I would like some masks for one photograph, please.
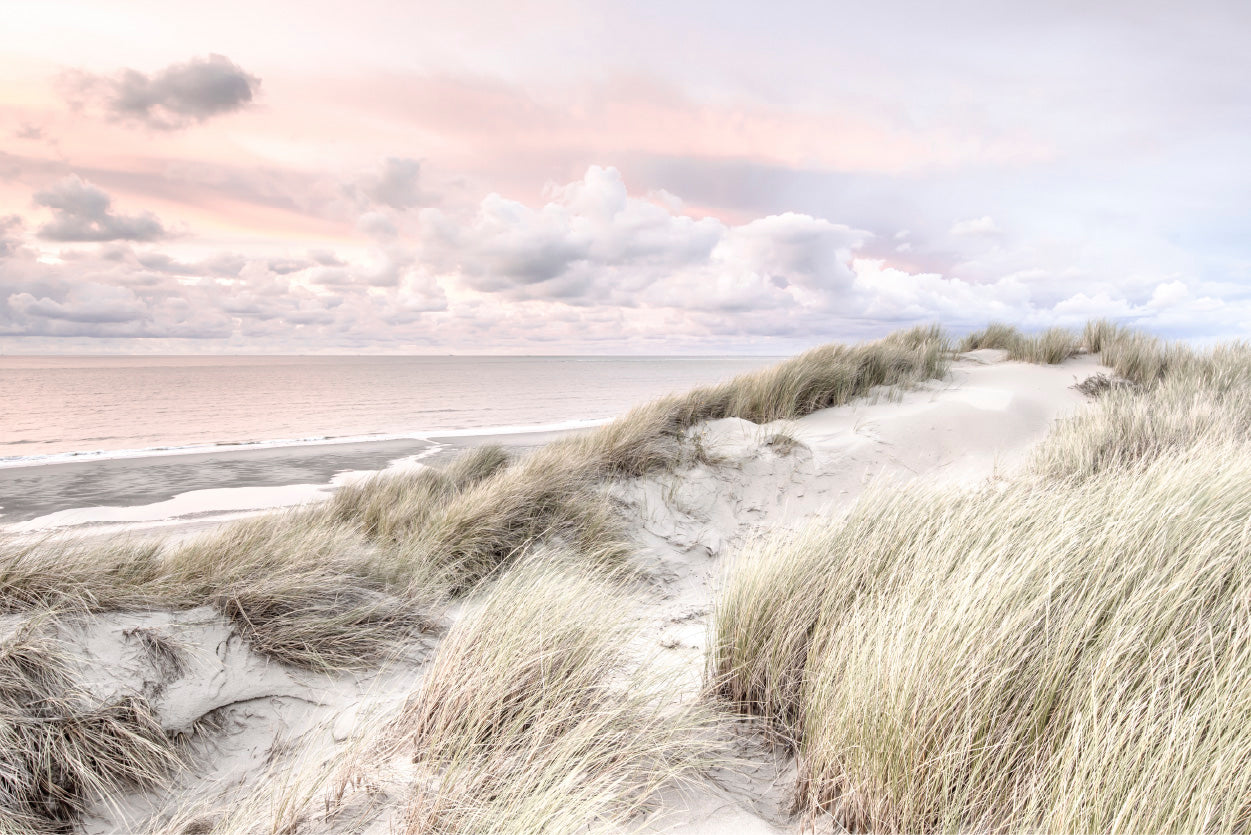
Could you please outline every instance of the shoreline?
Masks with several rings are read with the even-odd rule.
[[[322,499],[347,480],[414,465],[438,465],[463,449],[494,443],[513,449],[526,449],[599,425],[600,421],[548,425],[527,429],[512,427],[447,431],[414,438],[242,447],[200,452],[77,460],[0,468],[0,536],[124,529],[196,522],[215,522]]]
[[[128,448],[55,452],[29,456],[0,456],[0,472],[5,470],[138,459],[179,457],[199,455],[342,446],[346,444],[375,444],[397,442],[427,441],[432,439],[474,437],[480,435],[495,436],[541,432],[558,432],[594,427],[609,422],[613,417],[577,418],[557,422],[529,425],[505,425],[413,431],[387,434],[310,436],[302,438],[285,438],[197,443],[140,448]]]

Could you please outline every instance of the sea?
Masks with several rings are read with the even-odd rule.
[[[459,438],[491,437],[593,426],[653,398],[726,379],[777,362],[775,357],[398,356],[130,356],[124,357],[0,356],[0,526],[75,508],[151,504],[196,491],[324,483],[342,471],[380,470],[399,458],[418,458]]]

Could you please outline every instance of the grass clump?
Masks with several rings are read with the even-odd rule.
[[[168,584],[177,591],[176,606],[211,604],[231,621],[253,650],[290,665],[326,671],[371,666],[416,632],[433,630],[437,623],[429,612],[436,607],[437,596],[426,589],[426,596],[389,589],[385,580],[370,573],[374,549],[353,529],[344,525],[298,524],[304,517],[260,517],[233,525],[174,549],[163,562]]]
[[[1112,322],[1106,319],[1088,321],[1084,327],[1080,345],[1089,353],[1096,354],[1101,353],[1105,347],[1128,336],[1131,332],[1125,327]]]
[[[765,545],[740,561],[717,611],[712,665],[715,686],[728,700],[766,716],[793,737],[800,756],[800,800],[807,809],[830,811],[851,830],[1150,831],[1239,831],[1251,824],[1251,642],[1251,456],[1243,446],[1211,445],[1131,471],[1109,470],[1081,483],[1038,485],[1027,480],[979,493],[910,493],[870,496],[844,521]]]
[[[880,340],[850,346],[834,344],[817,348],[765,370],[740,376],[722,385],[695,390],[682,399],[680,426],[683,430],[703,420],[736,417],[758,423],[802,417],[820,409],[843,405],[879,386],[907,386],[945,375],[950,363],[950,342],[937,326],[922,326],[894,333]]]
[[[1127,380],[1116,377],[1111,377],[1102,373],[1096,373],[1071,386],[1087,397],[1092,398],[1097,398],[1113,390],[1134,389],[1136,385]]]
[[[162,596],[161,543],[153,541],[148,542],[120,540],[105,542],[48,538],[42,541],[6,545],[0,552],[0,613],[8,614],[49,609],[76,609],[93,611],[129,608],[146,604]]]
[[[1073,334],[1064,328],[1053,328],[1033,336],[1027,336],[1013,326],[1002,323],[991,323],[984,330],[968,334],[959,345],[959,351],[964,352],[981,349],[995,349],[1008,351],[1008,359],[1041,364],[1058,364],[1078,353],[1082,342]]]
[[[1040,364],[1059,364],[1077,354],[1080,349],[1079,339],[1073,334],[1064,328],[1051,328],[1035,336],[1023,338],[1009,353],[1010,359]]]
[[[0,645],[0,831],[14,835],[32,835],[66,831],[89,804],[125,788],[158,786],[181,759],[146,700],[136,695],[102,703],[72,685],[69,660],[58,644],[41,634],[36,624],[27,623]]]
[[[661,787],[691,777],[715,762],[720,753],[708,733],[717,718],[704,706],[673,704],[662,682],[640,667],[629,649],[635,630],[631,598],[623,589],[583,571],[557,567],[540,554],[504,576],[479,607],[455,626],[442,644],[415,697],[396,724],[397,746],[411,752],[418,769],[403,820],[402,832],[503,833],[599,831],[643,811]]]
[[[285,663],[323,671],[373,665],[414,631],[427,631],[435,626],[431,612],[441,598],[429,588],[423,594],[390,588],[377,569],[375,550],[353,527],[326,522],[318,513],[296,512],[243,520],[175,546],[149,541],[96,543],[91,541],[53,540],[12,548],[0,562],[0,612],[67,610],[86,612],[144,609],[185,609],[210,604],[232,621],[254,650]]]
[[[1024,335],[1014,326],[999,322],[991,322],[983,330],[971,333],[965,336],[958,345],[958,351],[962,353],[975,350],[986,349],[1006,350],[1010,353],[1017,351],[1020,345],[1025,339]]]
[[[1168,455],[1180,454],[1196,445],[1243,443],[1251,441],[1251,345],[1233,342],[1202,353],[1180,346],[1149,341],[1132,334],[1104,344],[1104,362],[1115,367],[1123,382],[1101,395],[1095,407],[1057,424],[1034,452],[1033,464],[1035,471],[1053,479],[1083,479],[1106,470],[1138,467]]]
[[[371,538],[401,540],[419,528],[448,499],[488,477],[507,465],[510,459],[509,452],[497,445],[486,445],[468,450],[455,458],[443,469],[425,467],[401,474],[380,473],[357,483],[346,485],[335,492],[328,504],[327,514],[338,523],[355,525]]]

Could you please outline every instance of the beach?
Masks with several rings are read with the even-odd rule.
[[[520,451],[549,441],[562,434],[576,434],[580,429],[538,429],[529,431],[438,436],[421,439],[328,443],[156,456],[130,457],[0,468],[0,530],[26,534],[74,528],[101,531],[122,526],[132,528],[147,525],[202,524],[322,499],[346,480],[414,465],[435,466],[465,449],[492,443]]]
[[[892,641],[962,641],[962,629],[1007,630],[1012,640],[1051,640],[994,615],[979,620],[982,602],[1035,570],[1032,551],[1007,575],[979,566],[980,552],[960,539],[995,521],[980,506],[1019,516],[1010,529],[987,528],[997,543],[985,559],[1007,561],[1013,542],[1057,534],[1049,515],[1030,508],[1055,496],[1095,542],[1108,512],[1071,503],[1086,487],[1039,474],[1087,460],[1069,452],[1065,432],[1093,433],[1117,397],[1089,393],[1118,379],[1126,397],[1141,397],[1118,364],[1066,338],[952,352],[926,330],[881,343],[825,349],[724,387],[644,404],[616,422],[586,427],[89,462],[49,465],[23,489],[35,514],[39,493],[87,477],[112,480],[117,510],[43,517],[37,532],[61,532],[16,554],[9,582],[53,589],[83,575],[82,601],[47,625],[5,614],[9,645],[56,654],[56,668],[87,706],[142,701],[150,779],[113,785],[106,800],[82,797],[81,831],[383,833],[407,826],[532,826],[599,813],[601,792],[623,779],[635,788],[617,800],[633,811],[602,826],[605,832],[770,834],[843,831],[856,812],[846,806],[796,799],[797,786],[836,786],[821,768],[821,735],[863,725],[794,726],[793,700],[809,699],[807,710],[872,710],[874,687],[846,703],[821,691],[782,692],[825,673],[764,673],[791,658],[853,663],[855,645],[825,657],[819,641],[801,655],[781,648],[798,635],[817,641],[821,594],[909,595],[919,598],[861,637],[878,652],[921,653],[907,665],[925,665],[932,652],[893,647]],[[862,568],[857,555],[879,552],[886,567],[913,551],[889,544],[915,524],[930,532],[916,547],[934,549],[934,568]],[[798,379],[819,380],[840,398],[776,415],[777,393]],[[945,680],[940,667],[913,681],[912,669],[869,658],[861,676],[893,675],[899,693]],[[1088,502],[1130,501],[1157,481],[1144,469],[1140,487],[1090,488]],[[1075,537],[1061,537],[1075,551],[1071,571],[1103,571]],[[941,631],[907,626],[913,612],[953,621]],[[256,469],[308,487],[251,484]],[[572,766],[547,762],[566,746],[580,777],[555,779]],[[879,611],[851,607],[847,631]],[[244,497],[231,506],[194,503],[218,494]],[[980,639],[966,663],[987,663]],[[522,750],[536,762],[518,771],[512,764]]]
[[[769,363],[769,358],[581,357],[114,357],[0,357],[0,384],[10,395],[0,412],[0,529],[28,533],[84,525],[164,525],[295,505],[322,497],[345,479],[418,462],[433,463],[464,448],[493,442],[522,449],[546,441],[551,433],[595,426],[646,399],[727,378]]]

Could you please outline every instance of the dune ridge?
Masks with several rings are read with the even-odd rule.
[[[1126,628],[1161,629],[1178,652],[1199,652],[1181,613],[1205,613],[1194,597],[1177,596],[1171,609],[1137,606],[1145,588],[1108,583],[1117,556],[1099,525],[1113,510],[1095,500],[1150,476],[1160,488],[1124,505],[1146,515],[1215,472],[1232,479],[1245,456],[1248,349],[1235,344],[1201,355],[1101,322],[1078,335],[1051,331],[1032,338],[996,325],[954,347],[938,328],[918,328],[858,346],[827,346],[758,373],[646,405],[601,428],[516,456],[496,447],[473,449],[443,469],[423,468],[344,486],[327,503],[225,526],[189,541],[47,542],[6,546],[0,558],[1,708],[12,732],[0,738],[5,831],[299,832],[723,831],[782,832],[813,826],[879,830],[1100,828],[1121,813],[1106,799],[1070,808],[1046,799],[1080,785],[1102,798],[1099,775],[1117,770],[1061,741],[1130,731],[1069,704],[1039,718],[997,681],[1014,669],[1022,686],[1050,673],[1058,703],[1091,681],[1128,700],[1116,677],[1103,681],[1079,631],[1054,648],[1044,627],[1038,666],[1023,672],[1009,651],[957,654],[979,641],[1019,649],[1040,589],[1078,587],[1096,601],[1115,592]],[[1175,697],[1208,673],[1196,653],[1161,692],[1174,700],[1150,716],[1163,732],[1181,723],[1216,756],[1235,738],[1210,732],[1202,717],[1227,712],[1232,672],[1205,693],[1204,712],[1186,716]],[[82,774],[42,771],[27,730],[39,726],[81,745]],[[1011,518],[1038,537],[980,563],[967,546],[993,518]],[[1245,825],[1245,809],[1230,801],[1191,817],[1163,812],[1134,820],[1210,828]],[[856,710],[934,717],[923,735],[871,735]],[[1147,561],[1162,583],[1205,563],[1179,544]],[[1043,485],[1086,534],[1053,547],[1055,509],[1033,499]],[[1215,585],[1216,629],[1238,629],[1235,585]],[[942,646],[896,628],[900,613],[941,623]],[[959,616],[996,593],[1009,626]],[[102,712],[116,718],[108,733],[75,736],[75,723]],[[1049,587],[1033,578],[1060,557],[1078,566]],[[151,752],[141,773],[115,769],[130,745]],[[1203,797],[1248,797],[1241,783],[1213,781]],[[1197,790],[1195,769],[1167,770],[1174,791]],[[972,730],[996,741],[994,755],[958,745]],[[953,714],[960,681],[990,682]],[[70,709],[59,725],[38,714],[50,696]],[[945,677],[908,657],[952,658]],[[1179,533],[1202,530],[1184,516],[1171,520]],[[853,763],[847,751],[874,748]],[[1015,583],[992,582],[1010,569]]]

